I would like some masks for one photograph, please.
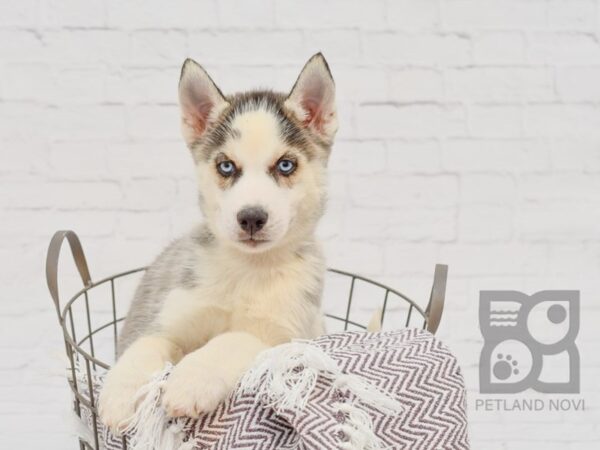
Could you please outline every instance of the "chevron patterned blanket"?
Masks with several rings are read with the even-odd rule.
[[[362,449],[459,450],[468,449],[465,389],[460,369],[455,358],[443,344],[428,332],[418,329],[404,329],[395,331],[372,333],[349,332],[327,335],[311,341],[303,341],[281,346],[263,353],[256,365],[241,381],[235,392],[212,413],[197,420],[172,420],[160,415],[153,418],[161,423],[161,433],[152,437],[138,438],[135,433],[148,433],[135,427],[129,437],[128,449],[234,449]],[[107,450],[122,449],[122,439],[108,434],[99,424]],[[160,381],[168,377],[169,367],[157,379],[156,403],[151,407],[159,411]],[[138,424],[142,428],[148,423],[145,419]],[[96,380],[94,390],[99,388],[101,380]],[[92,420],[87,413],[88,425]]]

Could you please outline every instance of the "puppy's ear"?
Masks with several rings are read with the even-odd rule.
[[[187,145],[191,148],[193,144],[200,140],[208,128],[213,125],[220,114],[229,104],[221,92],[204,69],[193,60],[188,58],[183,65],[179,85],[179,97],[182,119],[182,133]]]
[[[327,141],[331,141],[336,133],[338,124],[335,102],[335,85],[326,60],[321,53],[316,53],[305,65],[289,95],[285,102],[285,106],[308,128]]]

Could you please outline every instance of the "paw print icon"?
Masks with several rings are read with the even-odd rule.
[[[485,393],[516,393],[530,389],[545,393],[579,393],[579,352],[574,342],[579,330],[579,291],[566,290],[557,291],[540,291],[530,296],[517,291],[480,291],[479,321],[484,343],[480,358],[480,392]]]

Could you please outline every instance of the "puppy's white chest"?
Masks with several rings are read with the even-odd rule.
[[[159,318],[161,328],[169,334],[174,334],[187,349],[200,347],[209,339],[226,331],[249,331],[267,342],[274,343],[283,342],[293,336],[310,336],[315,333],[310,331],[319,312],[318,305],[311,301],[307,293],[317,291],[319,264],[308,264],[307,259],[293,256],[273,262],[269,261],[250,262],[233,258],[224,258],[222,254],[205,254],[197,268],[198,286],[190,290],[176,289],[169,295]]]

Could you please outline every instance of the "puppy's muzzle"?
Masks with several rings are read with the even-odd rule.
[[[268,219],[268,213],[261,207],[254,206],[252,207],[247,207],[238,212],[237,219],[240,228],[251,237],[253,236],[264,227]]]

